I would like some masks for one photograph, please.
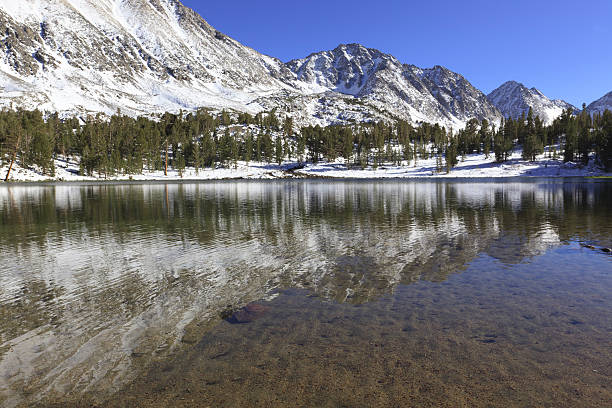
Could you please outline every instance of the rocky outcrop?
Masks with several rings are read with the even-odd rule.
[[[540,117],[546,125],[550,123],[568,109],[577,110],[574,106],[562,100],[552,100],[548,98],[536,88],[529,89],[522,84],[514,81],[508,81],[490,93],[487,97],[502,113],[505,117],[518,118],[523,114],[526,116],[531,107],[534,115]]]
[[[600,114],[607,110],[612,111],[612,92],[609,92],[601,98],[593,102],[586,107],[587,112],[591,114],[595,114],[596,113]]]

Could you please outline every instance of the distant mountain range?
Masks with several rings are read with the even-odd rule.
[[[602,113],[606,110],[612,111],[612,92],[609,92],[601,98],[593,102],[586,107],[586,110],[591,113]]]
[[[0,23],[5,29],[0,44],[0,106],[63,112],[67,114],[114,113],[119,109],[130,116],[168,111],[191,110],[203,107],[252,112],[275,109],[280,113],[292,115],[297,124],[331,124],[386,119],[434,122],[457,128],[473,117],[497,122],[504,116],[518,116],[530,107],[548,123],[564,109],[575,108],[567,102],[549,99],[535,88],[529,89],[517,82],[508,82],[486,96],[462,76],[441,66],[425,69],[399,62],[395,57],[358,44],[340,45],[335,50],[321,52],[285,63],[247,47],[214,29],[195,12],[176,0],[19,0],[0,3]],[[612,92],[588,106],[589,111],[598,112],[612,106]]]
[[[326,91],[352,96],[375,106],[382,110],[416,121],[438,122],[459,125],[474,117],[479,119],[500,120],[501,113],[487,100],[485,95],[474,87],[460,75],[440,66],[436,66],[430,69],[422,69],[412,65],[401,64],[395,57],[376,50],[366,48],[359,44],[339,45],[335,50],[316,53],[304,59],[290,61],[286,66],[296,74],[298,80],[312,86],[317,86]]]
[[[490,102],[500,110],[505,117],[518,118],[522,113],[526,115],[531,107],[534,114],[538,116],[546,123],[550,123],[568,109],[573,111],[577,111],[576,107],[562,100],[552,100],[548,98],[537,89],[533,88],[529,89],[522,84],[514,81],[508,81],[487,95]]]

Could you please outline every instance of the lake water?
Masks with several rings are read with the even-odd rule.
[[[457,407],[595,407],[612,406],[612,255],[601,250],[612,247],[612,183],[593,180],[531,180],[527,182],[448,182],[376,181],[366,182],[301,180],[260,182],[235,181],[194,184],[50,185],[0,186],[0,406],[221,407],[255,406],[354,407],[442,406]]]

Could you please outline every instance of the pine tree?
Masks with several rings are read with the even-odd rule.
[[[202,145],[202,152],[203,162],[204,166],[209,167],[215,167],[216,150],[216,146],[214,138],[212,134],[206,133],[203,138]]]
[[[9,181],[10,177],[11,171],[14,165],[21,150],[22,136],[22,128],[19,126],[17,126],[17,121],[10,117],[7,123],[6,134],[3,138],[3,143],[9,146],[8,152],[9,152],[11,157],[10,162],[5,178],[5,182]]]
[[[537,136],[535,131],[530,131],[527,135],[524,141],[523,146],[523,150],[522,157],[524,160],[535,161],[538,148],[538,143]]]
[[[275,157],[276,161],[279,166],[282,164],[283,158],[283,150],[281,138],[280,136],[277,136],[275,142]]]
[[[458,163],[457,157],[458,153],[458,138],[452,135],[452,132],[448,138],[448,142],[445,153],[446,167],[447,173],[450,173],[451,169],[457,165]]]
[[[482,149],[484,152],[486,160],[489,158],[492,141],[491,132],[489,128],[489,123],[486,119],[482,119],[480,126],[479,134],[480,144],[482,145]]]
[[[196,175],[199,174],[199,169],[202,167],[203,161],[200,144],[200,142],[196,136],[195,140],[193,140],[192,145],[193,165],[195,172]]]
[[[287,157],[289,161],[291,159],[291,149],[289,141],[293,136],[293,119],[287,115],[283,124],[283,151],[284,151],[283,155]]]
[[[271,135],[269,131],[267,131],[263,136],[262,144],[263,152],[263,156],[266,162],[267,163],[271,163],[273,158],[273,145]]]
[[[225,128],[224,133],[219,143],[218,152],[219,161],[223,163],[226,167],[232,159],[233,155],[233,139],[230,132],[230,128]]]
[[[235,133],[235,135],[231,137],[230,154],[231,160],[233,165],[235,169],[239,166],[237,164],[239,157],[239,148],[238,141]]]
[[[298,162],[299,164],[303,163],[305,154],[306,144],[306,138],[303,132],[301,132],[297,137],[297,150]]]
[[[589,160],[589,155],[591,152],[593,147],[592,144],[592,137],[591,133],[592,125],[591,118],[590,114],[586,110],[586,104],[583,103],[583,109],[578,118],[577,119],[578,134],[577,147],[581,162],[586,165]]]
[[[182,151],[183,150],[179,150],[174,152],[174,166],[175,168],[178,172],[180,177],[182,178],[186,165],[186,163],[184,155]]]
[[[223,126],[227,127],[231,125],[231,119],[228,113],[224,110],[221,113],[220,124]]]
[[[508,160],[508,156],[513,146],[513,142],[516,128],[514,122],[511,118],[506,119],[508,120],[503,121],[499,129],[495,134],[494,139],[494,151],[495,157],[497,162],[503,162]]]
[[[246,138],[245,143],[243,159],[246,163],[248,165],[252,158],[253,152],[253,136],[251,132],[249,132]]]
[[[606,109],[601,116],[599,128],[597,133],[598,133],[597,151],[598,159],[607,171],[612,171],[612,112]]]
[[[564,154],[564,162],[573,162],[575,159],[575,151],[577,146],[578,132],[576,124],[574,119],[570,118],[567,124],[565,139]]]
[[[343,153],[343,157],[344,157],[347,168],[349,167],[350,162],[353,152],[354,144],[354,140],[352,130],[349,128],[345,128],[342,133],[343,149],[342,148]]]

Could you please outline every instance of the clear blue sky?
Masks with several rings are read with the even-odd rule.
[[[285,61],[304,57],[313,52],[335,48],[338,44],[356,42],[396,56],[400,61],[423,67],[442,65],[465,76],[474,85],[486,94],[507,80],[515,80],[539,89],[548,97],[564,99],[579,107],[584,102],[589,103],[612,90],[612,0],[577,1],[553,0],[458,1],[422,0],[417,2],[381,0],[376,1],[354,0],[316,0],[295,2],[284,0],[232,1],[182,0],[185,5],[197,11],[216,29],[261,52]]]

